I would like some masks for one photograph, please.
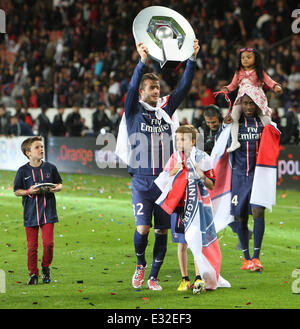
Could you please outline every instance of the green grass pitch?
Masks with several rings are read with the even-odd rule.
[[[221,275],[230,282],[232,287],[207,292],[200,295],[192,295],[191,291],[180,294],[177,290],[180,274],[177,258],[177,245],[173,244],[169,233],[167,254],[159,276],[163,291],[150,291],[145,287],[139,290],[132,289],[131,280],[136,264],[133,245],[133,233],[135,229],[131,203],[131,185],[129,178],[104,177],[100,176],[62,174],[64,187],[62,192],[56,194],[59,223],[55,224],[55,244],[51,283],[47,285],[41,282],[36,286],[26,286],[28,280],[25,231],[23,225],[21,199],[13,195],[13,186],[14,172],[0,171],[0,268],[5,272],[6,292],[0,294],[0,309],[196,309],[251,309],[278,308],[282,309],[299,308],[300,302],[300,284],[292,274],[294,270],[300,267],[300,192],[277,190],[277,203],[272,213],[266,212],[266,227],[261,256],[261,260],[265,268],[262,274],[240,271],[242,252],[235,249],[237,237],[229,227],[219,233],[219,241],[223,257]],[[152,260],[153,230],[150,231],[147,258],[149,266]],[[189,277],[194,278],[193,257],[189,251]],[[39,247],[39,264],[43,248]],[[250,249],[252,254],[253,240],[250,240]],[[253,227],[253,221],[249,220],[249,228]]]

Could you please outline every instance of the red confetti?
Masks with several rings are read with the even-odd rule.
[[[142,300],[148,300],[150,298],[144,297],[143,296]]]
[[[291,159],[293,159],[293,154],[288,154],[288,158]]]
[[[116,295],[116,293],[111,292],[110,294],[112,295]]]
[[[246,305],[250,305],[251,303],[252,302],[247,302]]]
[[[18,283],[19,284],[23,282],[19,281],[16,281],[16,283]]]
[[[79,289],[78,292],[82,293],[81,292],[83,291]]]

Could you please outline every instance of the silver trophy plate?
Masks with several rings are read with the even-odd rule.
[[[175,11],[166,7],[160,6],[151,6],[142,10],[135,18],[133,24],[133,33],[136,43],[143,42],[149,50],[149,55],[155,60],[159,62],[161,67],[165,66],[176,67],[178,63],[183,62],[189,58],[193,54],[194,50],[193,45],[196,38],[193,29],[187,20],[182,15]]]

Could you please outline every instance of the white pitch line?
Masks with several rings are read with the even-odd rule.
[[[274,207],[280,208],[295,209],[300,210],[300,207],[292,206],[288,206],[278,205],[274,205]]]

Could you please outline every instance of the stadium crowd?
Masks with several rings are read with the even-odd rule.
[[[222,95],[214,97],[213,92],[230,82],[236,68],[239,49],[243,47],[254,47],[261,53],[267,73],[284,87],[284,93],[279,96],[266,90],[270,106],[273,110],[273,120],[280,125],[280,116],[286,116],[286,125],[281,143],[299,143],[300,74],[300,35],[292,32],[291,25],[294,19],[291,14],[300,4],[297,0],[274,1],[270,0],[221,0],[217,2],[212,0],[163,0],[126,1],[122,0],[62,0],[41,1],[33,0],[6,0],[1,6],[6,12],[6,34],[1,36],[0,49],[6,49],[14,53],[14,60],[10,65],[3,56],[0,61],[0,135],[29,134],[34,124],[38,126],[39,134],[46,136],[50,134],[57,136],[82,136],[86,120],[80,116],[80,108],[90,108],[93,119],[93,130],[96,135],[103,126],[116,133],[124,102],[130,78],[138,59],[132,29],[132,22],[141,9],[153,5],[167,6],[179,12],[188,19],[193,28],[201,46],[197,59],[197,71],[190,91],[180,107],[194,109],[195,117],[201,116],[204,108],[213,104],[225,109],[229,106]],[[184,70],[183,64],[178,70],[161,70],[158,64],[154,61],[147,67],[161,77],[161,92],[164,96],[174,89]],[[42,108],[41,113],[34,123],[27,108]],[[57,114],[52,123],[47,116],[47,108],[57,108]],[[65,108],[73,108],[73,111],[64,122],[62,115]],[[16,115],[11,116],[5,108],[16,107]],[[233,102],[236,95],[236,91],[229,94]],[[53,33],[59,37],[52,38]],[[277,111],[283,109],[283,114]]]

